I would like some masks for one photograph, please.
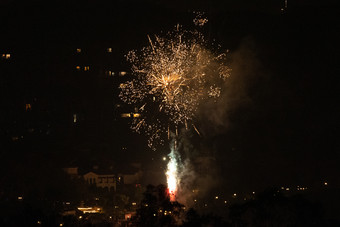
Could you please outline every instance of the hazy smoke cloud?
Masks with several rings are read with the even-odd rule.
[[[260,69],[260,64],[256,54],[256,48],[252,38],[245,38],[237,50],[231,52],[228,59],[230,60],[231,76],[227,79],[223,85],[221,85],[222,89],[221,97],[215,100],[209,100],[202,104],[199,113],[200,131],[206,136],[213,136],[220,133],[228,128],[230,124],[230,114],[232,113],[244,105],[251,105],[251,99],[247,92],[249,87],[253,82],[256,77],[257,73]]]
[[[191,138],[192,134],[183,132],[180,134],[182,135],[178,140],[178,149],[181,154],[181,159],[178,177],[180,178],[180,182],[179,189],[177,196],[177,200],[181,203],[189,207],[194,206],[194,199],[199,199],[207,195],[210,190],[218,185],[219,179],[218,174],[218,170],[215,164],[215,159],[210,155],[212,151],[206,151],[203,147],[195,148],[193,145]]]
[[[203,140],[209,138],[213,137],[228,130],[232,123],[230,117],[236,110],[252,103],[251,98],[248,93],[249,88],[255,81],[258,74],[261,70],[259,61],[256,55],[257,51],[254,42],[250,37],[242,41],[239,47],[236,51],[231,51],[228,57],[231,63],[227,65],[232,69],[231,76],[221,85],[222,91],[221,96],[216,99],[206,100],[201,104],[198,116],[197,124]],[[193,143],[189,133],[181,132],[182,137],[179,140],[179,148],[182,155],[182,165],[180,177],[181,181],[179,188],[178,201],[189,207],[193,205],[195,199],[199,199],[208,195],[214,188],[218,187],[220,180],[220,173],[215,160],[213,148],[209,147],[202,147],[196,148]]]

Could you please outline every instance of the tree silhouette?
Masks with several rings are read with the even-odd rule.
[[[146,190],[140,207],[137,211],[137,215],[139,226],[145,226],[149,227],[156,226],[176,226],[180,218],[183,213],[183,205],[177,202],[171,202],[168,192],[167,187],[163,185],[154,186],[152,185],[148,185]]]
[[[321,208],[318,204],[312,203],[299,196],[286,197],[276,189],[271,189],[262,193],[254,200],[245,203],[241,205],[235,205],[230,208],[230,218],[233,226],[242,227],[249,226],[260,227],[274,226],[278,227],[297,226],[309,226],[307,227],[316,226],[324,226],[325,222],[322,215]]]

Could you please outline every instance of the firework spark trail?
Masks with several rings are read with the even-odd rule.
[[[175,146],[174,146],[172,147],[171,148],[171,153],[167,156],[169,157],[169,161],[167,166],[167,170],[166,172],[168,189],[169,191],[170,201],[175,201],[176,199],[177,187],[179,179],[177,175],[178,175],[178,168],[180,164],[180,160],[178,152]]]
[[[144,47],[141,51],[130,51],[127,55],[127,60],[133,65],[131,66],[133,79],[120,85],[121,91],[119,96],[126,103],[135,105],[139,110],[140,113],[139,118],[133,118],[132,124],[131,128],[137,132],[144,132],[148,138],[148,143],[149,147],[155,149],[157,144],[163,144],[165,138],[172,139],[171,152],[168,156],[169,160],[166,173],[170,199],[171,201],[175,201],[180,179],[178,175],[180,171],[181,161],[176,138],[179,136],[178,129],[184,126],[188,131],[188,125],[192,125],[192,127],[199,136],[201,134],[193,122],[195,118],[195,114],[201,101],[208,98],[219,98],[221,91],[220,85],[229,76],[230,70],[225,64],[226,53],[217,54],[210,50],[208,43],[204,40],[204,36],[197,31],[188,31],[182,30],[178,24],[173,32],[169,32],[164,36],[155,36],[154,39],[148,35],[149,46]],[[194,23],[199,26],[202,26],[209,21],[203,17],[203,14],[198,14],[198,18]]]
[[[121,90],[120,97],[124,102],[139,106],[140,115],[142,119],[133,119],[131,128],[138,132],[144,132],[148,137],[148,144],[152,149],[157,142],[162,144],[166,134],[169,140],[169,134],[179,127],[184,126],[188,129],[188,123],[193,121],[200,102],[207,98],[216,98],[220,96],[221,88],[215,84],[218,84],[229,76],[230,69],[224,63],[225,54],[216,54],[208,48],[208,43],[204,40],[204,36],[200,33],[196,31],[188,31],[182,30],[178,24],[173,32],[169,32],[163,37],[159,36],[155,36],[154,40],[148,35],[149,46],[145,47],[140,51],[130,51],[126,57],[128,61],[132,64],[132,71],[133,79],[120,85]],[[194,127],[195,131],[199,133],[196,127]]]

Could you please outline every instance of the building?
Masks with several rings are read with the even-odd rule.
[[[87,183],[92,184],[99,188],[103,188],[108,190],[109,191],[116,191],[116,178],[114,174],[101,174],[91,171],[87,173],[82,176]]]
[[[83,175],[84,180],[89,184],[94,185],[99,188],[105,188],[109,191],[116,191],[117,187],[124,188],[132,186],[136,188],[136,185],[141,185],[143,175],[143,171],[139,168],[137,168],[141,165],[134,163],[135,164],[128,165],[124,168],[120,168],[119,171],[120,173],[116,174],[113,172],[119,172],[110,170],[105,172],[98,169],[97,167]],[[70,172],[73,168],[68,168]]]
[[[128,185],[132,185],[141,184],[141,180],[143,175],[143,172],[140,170],[136,172],[132,172],[123,174],[119,174],[119,176],[121,179],[123,183],[123,184]]]

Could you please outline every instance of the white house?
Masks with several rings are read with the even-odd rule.
[[[115,191],[116,189],[116,182],[115,175],[113,174],[98,174],[91,171],[92,172],[89,172],[84,175],[83,174],[84,179],[87,183],[96,185],[96,187],[105,188],[106,188],[110,191]]]

